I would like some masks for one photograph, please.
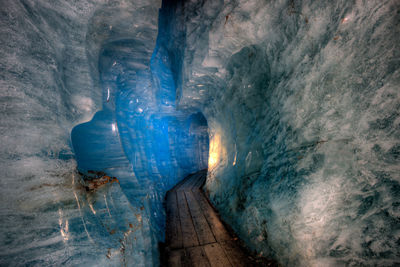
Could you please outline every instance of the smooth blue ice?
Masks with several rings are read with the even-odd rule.
[[[202,115],[195,110],[176,111],[174,84],[169,62],[160,36],[157,47],[159,1],[97,1],[2,1],[1,6],[1,111],[1,165],[3,172],[1,180],[0,253],[0,265],[17,266],[133,266],[157,266],[159,261],[158,242],[164,239],[162,201],[164,192],[186,174],[207,166],[208,140],[207,123]],[[117,177],[120,182],[106,185],[93,192],[86,192],[76,168],[83,173],[88,170],[104,170],[108,175]],[[77,125],[72,132],[72,144],[70,140],[71,129]]]
[[[99,80],[103,94],[103,109],[95,114],[91,121],[75,126],[70,134],[79,172],[84,175],[83,180],[90,182],[93,172],[101,172],[118,179],[121,190],[131,205],[138,210],[142,225],[137,230],[143,231],[143,242],[137,242],[132,245],[131,241],[125,241],[124,247],[131,243],[131,252],[134,256],[139,251],[146,251],[145,258],[141,261],[147,265],[158,265],[158,242],[164,241],[165,231],[165,213],[163,205],[165,193],[186,176],[191,173],[207,168],[208,160],[208,129],[207,122],[202,113],[194,110],[177,110],[176,105],[175,83],[166,44],[168,31],[160,22],[157,43],[153,44],[146,38],[123,38],[106,42],[100,49],[98,62]],[[153,45],[154,51],[148,48]],[[131,225],[127,220],[124,224]],[[164,19],[160,14],[160,20]]]

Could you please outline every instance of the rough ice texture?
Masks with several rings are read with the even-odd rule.
[[[0,265],[77,266],[157,266],[159,262],[158,242],[164,239],[165,212],[162,205],[165,192],[188,174],[207,167],[208,151],[208,127],[204,116],[195,109],[176,110],[175,67],[166,49],[169,31],[166,23],[162,23],[158,34],[160,0],[113,1],[52,1],[20,1],[2,3],[1,22],[1,112],[1,165],[4,175],[1,181],[1,198]],[[160,21],[167,19],[161,14]]]
[[[90,175],[100,171],[119,180],[121,188],[128,200],[145,210],[145,217],[150,223],[148,235],[152,245],[146,249],[154,249],[154,257],[158,258],[157,243],[164,239],[165,212],[162,204],[166,192],[187,175],[207,167],[208,151],[208,126],[203,114],[192,111],[175,110],[175,85],[168,54],[165,48],[166,29],[160,24],[157,43],[151,41],[156,32],[150,32],[125,39],[111,40],[102,47],[99,59],[100,84],[103,90],[103,110],[96,113],[92,120],[74,127],[71,134],[72,143],[80,172]],[[142,247],[135,247],[136,251]]]
[[[153,72],[144,69],[140,80],[145,87],[147,76],[162,70],[151,82],[155,85],[148,97],[157,104],[148,110],[150,115],[158,104],[188,110],[182,118],[199,109],[206,115],[211,135],[208,181],[205,188],[225,219],[255,251],[275,257],[285,266],[396,265],[400,256],[399,113],[400,58],[399,1],[308,1],[218,0],[166,1],[162,11],[167,34],[160,52],[154,51],[157,33],[157,17],[159,1],[109,1],[95,0],[65,1],[18,0],[1,2],[0,121],[0,165],[2,172],[0,183],[0,265],[45,265],[101,266],[127,264],[136,266],[157,264],[156,246],[159,221],[150,215],[159,202],[137,197],[143,185],[133,171],[132,160],[137,149],[145,148],[144,144],[127,142],[132,136],[125,126],[132,122],[129,118],[141,107],[125,101],[117,94],[130,91],[106,90],[125,67],[98,61],[107,58],[104,48],[115,48],[121,40],[146,40],[146,51],[132,67],[141,68],[140,58],[154,53]],[[76,165],[68,137],[73,126],[88,120],[101,108],[103,119],[99,126],[107,126],[104,136],[113,137],[113,123],[121,116],[115,130],[122,134],[113,159],[123,150],[122,165],[112,170],[112,176],[123,177],[119,182],[106,185],[95,192],[87,193],[79,185]],[[136,73],[127,71],[118,82],[120,86],[136,86]],[[188,170],[195,159],[178,160],[190,150],[172,155],[181,168]],[[170,81],[161,87],[163,74],[177,85],[177,102],[172,101]],[[186,131],[182,131],[179,138],[168,140],[168,144],[184,140],[179,151],[191,143]],[[163,170],[163,156],[156,160],[149,157],[150,167],[157,166],[156,176]],[[166,68],[160,67],[167,50]],[[194,128],[204,125],[199,118]],[[174,180],[161,187],[166,189]],[[114,113],[118,107],[122,113]]]
[[[103,94],[99,77],[98,62],[101,49],[109,40],[134,38],[138,35],[148,37],[150,54],[154,48],[157,32],[157,20],[160,1],[103,1],[99,0],[57,1],[22,0],[18,1],[1,1],[0,66],[0,108],[1,112],[0,121],[0,165],[2,172],[0,183],[0,265],[8,266],[93,266],[124,265],[146,266],[157,265],[158,260],[157,249],[152,239],[148,215],[148,201],[127,199],[127,195],[121,189],[123,182],[105,185],[95,192],[86,192],[80,184],[76,169],[76,164],[70,143],[70,133],[73,126],[90,119],[102,106]],[[131,170],[119,169],[115,174],[127,177],[132,174]],[[142,23],[135,27],[135,21]]]
[[[205,188],[224,219],[233,227],[252,249],[267,256],[273,256],[286,266],[377,266],[392,266],[400,263],[400,115],[400,7],[398,1],[266,1],[262,0],[210,1],[193,0],[176,3],[169,1],[174,8],[170,27],[173,31],[169,46],[180,58],[178,89],[179,107],[197,107],[205,114],[210,130],[210,146],[209,173]]]

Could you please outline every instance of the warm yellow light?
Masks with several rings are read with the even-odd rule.
[[[208,164],[209,168],[213,168],[219,164],[224,159],[226,152],[224,148],[221,143],[221,138],[220,134],[216,133],[211,138],[210,144],[209,147],[209,155]]]
[[[208,163],[210,167],[214,166],[215,164],[216,166],[218,155],[217,153],[211,153],[210,152],[209,157]]]

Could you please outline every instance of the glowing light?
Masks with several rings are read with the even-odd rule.
[[[112,131],[115,132],[116,130],[116,125],[114,122],[112,125]]]
[[[110,96],[110,90],[111,89],[107,88],[107,100],[105,101],[109,102]]]
[[[210,153],[209,156],[209,162],[208,162],[210,167],[211,167],[215,166],[218,160],[217,161],[218,157],[218,154],[214,152],[212,153]]]
[[[217,133],[212,136],[209,147],[209,155],[208,164],[209,168],[213,168],[225,160],[226,156],[226,150],[222,145],[221,138],[220,134]]]
[[[237,155],[236,142],[235,145],[235,153],[234,160],[232,164],[232,166],[235,166],[236,164]]]

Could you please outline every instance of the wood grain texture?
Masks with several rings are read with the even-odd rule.
[[[204,170],[188,176],[167,193],[166,198],[167,221],[166,224],[166,240],[167,262],[168,266],[178,267],[185,266],[207,267],[214,266],[218,267],[229,266],[255,266],[249,262],[248,258],[241,248],[227,230],[216,212],[200,189],[204,183],[207,175],[207,170]]]
[[[197,267],[209,267],[211,266],[208,259],[202,246],[197,246],[199,247],[194,247],[188,248],[186,249],[188,253],[190,258],[190,262],[192,266]]]
[[[197,234],[200,245],[202,245],[216,242],[216,241],[208,223],[201,209],[193,195],[193,192],[189,191],[186,191],[185,194],[188,205],[192,218],[193,223]]]
[[[180,218],[182,231],[183,247],[187,247],[198,246],[199,244],[197,236],[189,210],[187,204],[185,195],[184,191],[177,191],[177,199],[178,203],[179,215]]]
[[[179,216],[179,212],[177,202],[177,197],[176,192],[170,192],[166,197],[166,201],[167,219],[168,223],[166,225],[166,235],[167,243],[169,243],[170,248],[174,249],[183,247],[183,243],[182,235],[181,224]]]
[[[219,243],[212,243],[214,244],[209,244],[204,246],[204,249],[208,259],[209,259],[210,263],[212,267],[228,267],[232,266],[227,258],[225,253]]]

